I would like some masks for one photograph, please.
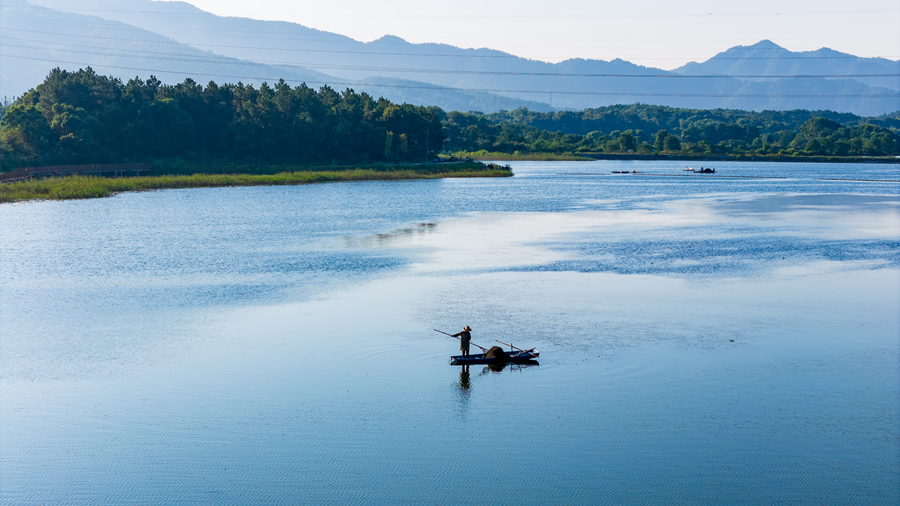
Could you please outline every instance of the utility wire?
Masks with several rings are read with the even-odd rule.
[[[236,34],[253,33],[270,35],[274,34],[295,35],[297,31],[286,31],[282,32],[271,30],[262,31],[240,30],[228,30],[192,28],[186,31],[174,30],[169,27],[152,26],[138,27],[123,22],[98,18],[104,22],[99,23],[40,20],[40,24],[58,24],[80,26],[101,26],[107,28],[132,30],[136,28],[156,35],[165,36],[160,33],[150,31],[156,29],[164,30],[168,33],[177,33],[195,35],[201,33],[226,33],[230,36]],[[318,42],[326,41],[333,43],[368,44],[346,36],[322,31],[321,39],[309,38],[279,37],[252,37],[240,36],[244,39]],[[592,41],[615,40],[619,41],[622,39],[551,39],[529,38],[520,40],[565,41]],[[884,37],[832,39],[836,40],[899,39],[895,37]],[[34,18],[23,17],[5,16],[5,19],[16,19],[35,22]],[[406,45],[415,44],[404,41],[402,42],[379,42],[379,44],[387,44]],[[883,46],[858,46],[853,49],[860,49],[883,48]],[[313,32],[321,32],[315,29],[296,24],[300,28]],[[475,40],[519,40],[513,39],[479,38]],[[688,40],[730,40],[728,39],[684,39]],[[314,33],[306,33],[304,37],[318,35]],[[264,22],[247,18],[240,18],[249,21]],[[448,45],[437,43],[423,43],[431,45]],[[663,58],[632,58],[654,60]],[[786,39],[790,40],[819,40],[817,39]],[[544,46],[523,46],[528,47],[546,47]],[[640,49],[655,49],[653,48],[636,48]],[[561,49],[559,46],[553,49]],[[667,58],[671,59],[682,59],[680,58]],[[895,49],[896,45],[890,48]]]
[[[714,94],[698,93],[694,94],[686,93],[677,94],[657,93],[575,91],[523,90],[507,89],[453,88],[434,86],[392,85],[380,84],[371,84],[359,82],[316,81],[297,79],[285,79],[256,76],[243,76],[153,69],[73,62],[0,54],[0,56],[13,58],[62,64],[130,70],[142,72],[149,72],[235,79],[242,79],[264,81],[278,81],[320,84],[332,86],[347,86],[389,88],[416,89],[446,91],[501,93],[578,95],[599,96],[673,97],[698,98],[792,98],[803,99],[826,98],[900,98],[900,93],[849,94]]]
[[[605,78],[700,79],[708,78],[717,79],[791,79],[824,78],[871,78],[900,77],[900,73],[844,74],[790,75],[705,75],[585,73],[524,72],[453,69],[436,69],[325,64],[308,62],[250,61],[221,56],[194,55],[137,50],[117,49],[112,51],[137,53],[150,56],[155,60],[201,63],[261,66],[265,65],[370,72],[428,74],[545,77]],[[67,50],[67,52],[99,56],[112,56],[107,48],[68,44],[63,47],[81,47],[104,50],[102,53],[76,50]],[[5,44],[5,47],[52,51],[54,48],[43,48],[25,45]]]
[[[135,39],[72,34],[61,34],[57,32],[49,32],[19,29],[4,29],[4,31],[22,32],[58,36],[133,42],[146,42],[150,43],[185,46],[254,50],[300,52],[335,54],[347,54],[399,56],[436,57],[467,58],[504,59],[528,60],[525,58],[510,54],[490,55],[464,54],[414,53],[364,51],[334,50],[295,48],[262,47],[208,44],[188,44],[170,40],[164,41],[151,41],[144,39]],[[810,60],[833,59],[864,59],[853,55],[845,55],[841,56],[799,56],[777,57],[722,57],[714,56],[705,60]],[[633,59],[646,59],[687,60],[701,57],[685,57],[681,58],[630,58]],[[37,41],[12,37],[0,36],[0,38],[9,38],[32,42],[52,43],[47,41]]]
[[[125,22],[104,18],[96,18],[102,22],[78,22],[51,20],[40,20],[41,25],[46,23],[83,26],[99,26],[132,29],[136,28],[154,33],[151,29],[162,29],[178,33],[169,26],[141,26],[131,25]],[[536,37],[520,38],[503,37],[503,38],[480,37],[466,40],[510,40],[584,42],[616,41],[621,42],[622,38],[559,39],[555,38],[540,38]],[[276,34],[293,35],[297,33],[296,29],[292,31],[263,30],[265,31],[201,28],[192,28],[186,34],[224,32],[232,35],[236,33],[267,34]],[[323,38],[339,38],[344,40],[330,42],[350,42],[364,44],[366,43],[347,36],[307,27],[301,24],[284,21],[279,23],[284,23],[294,25],[309,32],[320,32]],[[899,35],[891,36],[853,37],[828,37],[829,40],[851,40],[900,39]],[[710,38],[692,39],[680,39],[680,41],[732,41],[736,39],[714,39]],[[15,19],[29,21],[37,21],[32,17],[25,17],[5,16],[5,19]],[[797,41],[821,40],[821,36],[814,38],[802,38],[778,39]],[[671,42],[671,39],[651,39],[640,37],[645,41],[654,41]],[[244,21],[257,22],[267,22],[250,18],[239,18]],[[290,39],[313,41],[315,39]],[[309,33],[308,35],[318,35],[315,33]],[[280,38],[272,40],[286,40]],[[441,43],[427,43],[439,45]]]
[[[714,14],[710,12],[655,14],[650,13],[630,14],[579,14],[575,15],[521,14],[487,14],[469,13],[457,15],[417,15],[394,13],[385,15],[365,14],[303,14],[304,18],[363,18],[368,19],[377,18],[432,19],[436,18],[449,19],[567,19],[646,18],[678,18],[735,17],[787,16],[833,15],[899,13],[900,9],[851,9],[849,10],[829,10],[748,12],[718,12]],[[198,12],[175,12],[132,10],[78,9],[66,8],[61,12],[98,12],[171,15],[193,15],[221,17],[213,13],[197,9]]]

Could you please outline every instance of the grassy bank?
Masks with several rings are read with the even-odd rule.
[[[824,156],[779,155],[737,154],[693,154],[671,153],[655,154],[633,153],[584,153],[585,156],[595,160],[634,160],[657,161],[661,160],[684,161],[725,161],[756,162],[787,162],[810,163],[852,163],[856,164],[871,163],[886,163],[893,164],[900,163],[900,158],[894,157],[868,157],[854,156],[850,157]]]
[[[710,161],[777,162],[828,163],[886,163],[895,164],[900,163],[900,157],[824,156],[781,155],[733,154],[647,153],[565,153],[561,154],[549,153],[508,153],[481,151],[472,152],[460,151],[452,154],[461,159],[470,158],[476,160],[507,161],[580,161],[603,160],[634,160],[657,161],[661,160],[684,161]]]
[[[429,163],[384,163],[309,165],[288,165],[264,163],[253,163],[249,164],[215,160],[211,161],[197,161],[187,162],[176,160],[157,160],[152,163],[152,176],[208,174],[275,175],[285,173],[312,172],[340,172],[363,169],[378,172],[391,172],[401,170],[412,170],[423,173],[440,171],[445,172],[471,170],[484,170],[484,165],[477,162],[468,162],[460,161],[435,164]]]
[[[460,159],[469,158],[475,160],[508,161],[590,161],[592,158],[569,153],[564,154],[546,153],[513,153],[491,152],[482,150],[482,151],[471,152],[463,151],[453,153],[453,155]]]
[[[333,182],[388,180],[431,179],[459,177],[507,177],[513,175],[509,170],[489,170],[479,163],[461,163],[457,164],[428,164],[413,166],[388,166],[351,168],[343,170],[282,172],[274,174],[211,174],[169,175],[138,177],[106,178],[90,176],[76,176],[30,180],[19,182],[0,184],[0,203],[40,199],[59,200],[107,197],[118,192],[187,188],[238,186],[292,185]]]

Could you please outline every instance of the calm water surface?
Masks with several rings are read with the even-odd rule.
[[[0,213],[0,504],[898,504],[900,494],[900,165],[718,163],[718,177],[683,174],[683,162],[514,162],[515,178],[178,190],[123,194],[107,199],[1,205]],[[471,324],[474,342],[488,347],[498,340],[541,350],[540,366],[463,371],[446,363],[457,342],[432,330],[456,331]],[[613,170],[642,170],[645,175],[610,175]]]

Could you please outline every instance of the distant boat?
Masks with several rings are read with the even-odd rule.
[[[715,168],[703,168],[702,166],[699,170],[695,170],[692,172],[696,173],[700,173],[709,174],[717,172]]]
[[[684,171],[688,171],[692,172],[695,170],[691,167],[686,167],[686,168],[682,170]]]

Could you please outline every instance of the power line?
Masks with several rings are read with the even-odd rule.
[[[271,65],[332,70],[343,70],[369,72],[427,74],[468,75],[538,77],[601,78],[696,79],[797,79],[820,78],[873,78],[900,77],[900,73],[846,74],[788,75],[693,75],[671,74],[570,73],[501,71],[450,69],[436,69],[325,64],[304,62],[252,61],[240,60],[222,56],[207,56],[165,53],[161,52],[123,49],[116,49],[112,51],[136,53],[146,55],[156,55],[155,60],[201,63],[222,63],[232,65],[247,65],[256,66]],[[69,44],[64,47],[82,47],[105,50],[101,53],[73,50],[69,52],[100,56],[112,56],[107,48]],[[5,47],[41,50],[51,50],[54,48],[43,48],[6,43]]]
[[[900,93],[850,94],[714,94],[698,93],[694,94],[686,93],[677,94],[621,92],[569,91],[461,88],[452,88],[435,86],[390,85],[355,82],[318,81],[294,79],[282,79],[286,82],[293,82],[319,84],[334,86],[354,86],[386,88],[418,89],[444,91],[531,94],[552,94],[598,96],[670,97],[697,98],[793,98],[802,99],[825,98],[900,98]],[[262,81],[280,81],[280,78],[228,75],[130,67],[72,62],[0,54],[0,56],[22,59],[55,63],[136,71],[210,77],[218,77],[230,79],[242,79]]]
[[[226,33],[231,36],[237,33],[244,34],[283,34],[287,36],[294,36],[297,31],[279,31],[271,30],[259,31],[191,28],[187,31],[179,30],[166,26],[144,26],[140,27],[115,20],[108,20],[104,18],[96,18],[104,22],[98,23],[40,20],[40,24],[57,24],[79,26],[100,26],[117,29],[138,29],[150,32],[155,35],[170,37],[159,32],[154,32],[150,29],[159,29],[171,34],[187,34],[194,35],[204,33]],[[250,37],[240,36],[245,39],[310,42],[319,42],[326,41],[332,43],[368,44],[343,35],[322,31],[302,25],[284,21],[278,23],[294,24],[304,30],[315,32],[321,32],[321,38]],[[480,37],[473,40],[507,40],[597,42],[613,40],[620,41],[622,39],[552,39],[532,38],[522,39],[500,38],[488,38]],[[861,40],[884,39],[900,39],[900,37],[839,38],[828,37],[829,40]],[[402,42],[378,42],[387,45],[420,45],[404,41]],[[16,19],[30,21],[36,21],[32,18],[24,17],[5,16],[5,19]],[[863,49],[882,48],[882,46],[857,46],[852,49]],[[728,40],[732,39],[682,39],[691,41]],[[243,20],[263,23],[267,22],[248,18],[240,18]],[[316,33],[305,33],[303,37],[316,36]],[[783,39],[787,40],[820,40],[818,39]],[[439,43],[422,43],[432,45],[448,45]],[[654,39],[661,41],[670,41],[670,39]],[[546,47],[544,46],[524,46],[528,47]],[[52,31],[51,34],[62,35]],[[653,48],[637,48],[641,49],[655,49]],[[641,58],[645,59],[659,59],[657,58]]]
[[[522,60],[526,59],[512,54],[490,55],[421,53],[335,50],[242,46],[210,44],[187,44],[175,41],[147,41],[151,43],[184,46],[255,50],[270,51],[305,52],[312,53],[399,56],[434,57],[465,58],[503,59],[514,59]],[[800,56],[778,57],[722,57],[714,56],[705,60],[810,60],[833,59],[864,59],[853,55],[844,56]],[[48,32],[19,29],[4,29],[4,31],[12,31],[59,36],[132,42],[141,42],[145,39],[134,39],[73,34],[61,34],[57,32]],[[679,60],[698,58],[699,57],[684,57],[682,58],[631,58],[635,59],[656,59]],[[32,42],[52,43],[50,42],[0,36],[0,38],[8,38]]]
[[[303,14],[307,18],[360,18],[371,19],[375,18],[432,19],[436,18],[449,19],[589,19],[623,18],[663,18],[710,17],[715,16],[712,12],[679,13],[659,14],[646,13],[634,14],[584,14],[570,15],[522,14],[481,14],[470,12],[465,14],[455,15],[442,14],[438,15],[416,15],[396,13],[385,15],[363,14]],[[867,14],[900,13],[900,9],[853,9],[851,10],[830,10],[747,12],[716,12],[715,17],[749,17],[772,16],[793,16]],[[213,13],[196,9],[200,12],[186,12],[96,9],[77,9],[65,8],[61,12],[96,12],[173,15],[193,15],[221,17]]]

